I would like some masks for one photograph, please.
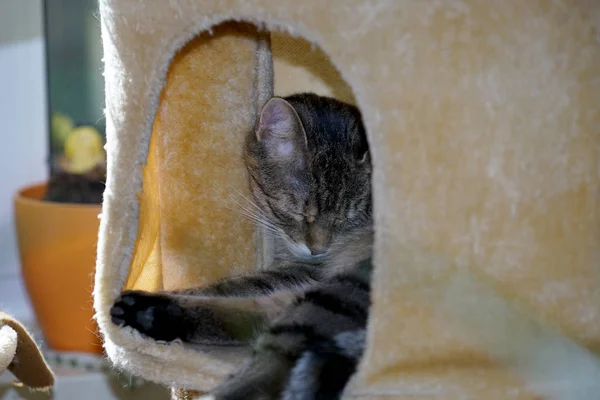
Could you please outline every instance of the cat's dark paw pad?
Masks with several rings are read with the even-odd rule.
[[[161,295],[138,291],[126,291],[116,300],[110,311],[111,319],[115,325],[132,327],[141,333],[157,340],[171,341],[180,337],[179,333],[183,331],[183,309],[177,304],[167,297]]]

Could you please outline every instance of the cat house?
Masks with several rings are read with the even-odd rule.
[[[271,256],[270,238],[236,213],[236,197],[249,195],[241,156],[243,136],[254,127],[259,109],[272,96],[310,90],[353,102],[362,110],[374,165],[375,266],[367,348],[359,369],[346,391],[346,398],[383,399],[531,399],[578,390],[598,390],[600,338],[600,170],[600,4],[587,1],[462,1],[432,2],[405,0],[293,0],[170,1],[100,0],[105,69],[108,174],[99,235],[94,307],[108,357],[118,366],[143,377],[178,388],[209,391],[246,355],[241,349],[190,348],[178,343],[157,343],[110,322],[109,308],[123,289],[160,290],[203,285],[229,275],[267,266]],[[565,385],[547,385],[560,377]]]

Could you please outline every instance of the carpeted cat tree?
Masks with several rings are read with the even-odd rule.
[[[241,349],[189,348],[181,344],[156,343],[110,323],[109,308],[122,289],[162,290],[206,284],[224,276],[269,265],[269,238],[241,219],[235,207],[248,188],[240,154],[243,136],[254,127],[258,110],[271,95],[312,90],[355,102],[363,112],[374,160],[375,268],[367,352],[345,394],[346,398],[395,399],[595,399],[600,390],[600,249],[600,3],[586,0],[489,2],[476,0],[437,2],[405,0],[287,0],[175,1],[100,0],[105,59],[108,178],[101,220],[95,288],[95,313],[109,357],[117,365],[143,377],[178,388],[208,391],[245,356]],[[350,91],[329,61],[339,69]]]

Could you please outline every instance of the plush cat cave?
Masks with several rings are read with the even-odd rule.
[[[552,398],[589,399],[599,382],[600,316],[600,3],[579,1],[430,2],[405,0],[291,1],[284,0],[174,1],[100,0],[105,57],[108,175],[99,240],[95,295],[97,318],[109,357],[117,365],[143,377],[178,388],[210,390],[244,357],[243,349],[189,348],[179,343],[157,343],[110,323],[109,308],[123,289],[161,290],[203,285],[229,275],[264,267],[270,260],[269,239],[238,214],[238,200],[249,193],[241,156],[243,135],[253,129],[261,106],[272,96],[310,90],[355,102],[363,113],[374,163],[375,267],[367,350],[345,397],[369,399],[521,399]]]

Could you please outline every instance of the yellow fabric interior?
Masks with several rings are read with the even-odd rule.
[[[152,134],[146,167],[143,168],[143,192],[138,195],[140,206],[140,224],[139,233],[136,241],[134,255],[126,285],[126,288],[150,291],[157,291],[163,288],[159,235],[160,227],[160,213],[158,193],[157,154],[156,136]]]
[[[317,47],[305,39],[291,36],[280,32],[272,32],[271,41],[274,69],[274,91],[276,96],[285,96],[300,92],[311,92],[336,98],[351,104],[355,104],[355,99],[351,88],[331,61],[321,48]]]
[[[194,39],[178,52],[171,63],[153,128],[147,162],[143,170],[143,191],[139,194],[140,208],[139,227],[131,266],[125,288],[153,291],[203,285],[227,275],[255,268],[256,241],[253,226],[239,215],[239,203],[247,193],[246,177],[241,155],[243,138],[247,129],[254,127],[256,92],[253,70],[256,64],[256,29],[248,25],[229,23],[220,26],[213,31],[213,35],[202,34]]]
[[[151,138],[147,162],[143,170],[143,191],[138,196],[140,203],[140,224],[126,288],[153,291],[203,285],[225,276],[256,267],[256,239],[251,225],[236,213],[236,201],[227,202],[232,195],[239,201],[244,201],[235,191],[246,193],[247,185],[241,160],[242,139],[245,132],[229,132],[227,122],[229,108],[217,108],[212,102],[216,96],[235,102],[248,98],[240,95],[254,83],[237,71],[243,62],[252,67],[252,45],[243,41],[245,33],[251,39],[256,33],[247,25],[228,23],[216,29],[213,37],[203,33],[189,43],[173,58],[161,97]],[[281,96],[304,91],[310,91],[340,99],[351,103],[355,102],[351,89],[323,51],[305,40],[274,32],[271,36],[275,94]],[[243,86],[224,88],[220,86],[234,75]],[[239,60],[233,65],[227,58]],[[240,46],[240,52],[235,52],[235,46]]]

